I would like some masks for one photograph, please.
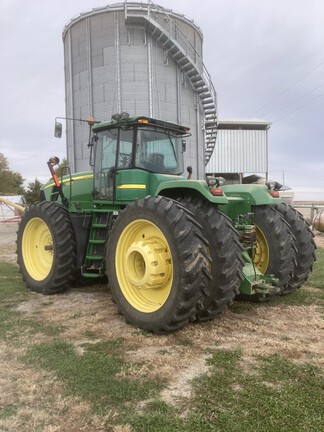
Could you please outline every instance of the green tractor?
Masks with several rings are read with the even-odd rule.
[[[315,246],[311,230],[302,216],[291,207],[281,202],[278,191],[270,185],[222,185],[221,178],[209,177],[204,180],[192,180],[190,166],[187,177],[183,176],[183,155],[189,130],[179,125],[142,116],[131,118],[124,113],[106,122],[90,122],[90,163],[92,171],[67,174],[58,179],[53,167],[60,162],[55,156],[47,162],[53,178],[42,187],[40,201],[27,209],[18,229],[17,240],[18,263],[24,280],[30,290],[45,294],[56,293],[70,287],[79,277],[100,280],[106,275],[115,304],[128,322],[147,331],[159,334],[172,332],[195,320],[202,321],[211,319],[223,312],[237,296],[263,301],[274,295],[291,293],[306,281],[315,259]],[[56,136],[61,136],[62,126],[56,123]]]

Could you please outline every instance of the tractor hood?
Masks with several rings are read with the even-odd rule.
[[[91,209],[93,206],[93,199],[92,195],[93,187],[93,171],[86,171],[84,172],[80,172],[69,175],[63,176],[60,180],[63,192],[65,196],[72,205],[73,203],[71,210],[82,210]],[[61,199],[54,181],[51,179],[41,187],[41,200],[56,201],[61,203]]]

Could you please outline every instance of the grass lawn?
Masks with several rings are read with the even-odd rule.
[[[324,432],[324,371],[310,356],[309,361],[291,359],[284,356],[273,347],[273,354],[248,356],[241,348],[224,348],[211,341],[208,347],[200,341],[199,334],[208,332],[212,325],[217,328],[217,322],[204,324],[185,333],[158,338],[129,327],[129,336],[117,336],[103,335],[99,312],[83,317],[95,325],[83,333],[85,341],[75,340],[67,330],[69,324],[54,317],[44,322],[38,313],[24,314],[18,306],[36,300],[46,307],[51,306],[51,297],[43,297],[26,290],[16,266],[0,262],[0,348],[3,364],[12,358],[11,368],[6,369],[8,374],[14,373],[11,381],[0,373],[0,384],[7,386],[6,395],[0,396],[0,431],[77,431],[81,430],[127,432],[133,431],[162,432],[172,431],[281,432]],[[290,296],[278,298],[267,304],[255,304],[236,302],[230,311],[243,322],[254,317],[261,308],[265,310],[295,308],[298,314],[298,308],[309,308],[323,317],[324,307],[324,249],[319,249],[313,273],[307,284],[312,289],[302,289]],[[198,349],[206,355],[207,369],[190,381],[191,391],[189,396],[181,397],[174,403],[169,403],[161,397],[162,392],[171,384],[162,372],[166,366],[163,362],[163,357],[172,363],[174,351],[191,352],[194,360],[194,354]],[[161,374],[150,374],[150,364],[145,362],[145,356],[130,358],[130,354],[141,350],[147,340],[147,349],[156,349],[157,356],[161,359]],[[36,401],[29,396],[23,397],[19,385],[19,379],[27,383],[29,375],[37,374],[33,385],[43,394]],[[86,415],[78,414],[73,411],[73,404],[82,407]],[[66,424],[54,425],[59,418],[56,414],[66,420]],[[305,339],[305,345],[311,353],[311,343]],[[263,334],[259,333],[260,346],[263,342]],[[229,329],[231,335],[235,335],[235,329]],[[10,395],[10,388],[16,388],[15,392]],[[152,339],[157,343],[153,346],[149,344]],[[36,412],[44,413],[41,418]],[[27,392],[27,385],[21,389]]]

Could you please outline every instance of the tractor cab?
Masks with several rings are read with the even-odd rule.
[[[180,175],[184,172],[183,161],[183,153],[185,149],[184,137],[188,135],[188,129],[170,123],[144,117],[136,117],[123,120],[115,120],[98,124],[93,126],[94,160],[94,193],[95,199],[101,199],[111,201],[130,200],[129,191],[136,198],[147,195],[148,189],[152,174]]]

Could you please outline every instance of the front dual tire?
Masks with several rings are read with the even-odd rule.
[[[207,251],[207,242],[202,234],[200,226],[186,209],[174,200],[159,196],[140,199],[126,206],[115,222],[109,236],[107,252],[106,265],[110,288],[114,299],[120,311],[125,317],[126,321],[145,330],[160,334],[167,333],[180,329],[190,321],[195,319],[198,312],[202,306],[203,293],[206,289],[210,278],[210,261]]]
[[[203,300],[203,308],[197,313],[197,321],[204,321],[212,319],[219,315],[231,305],[238,294],[243,277],[242,269],[244,264],[242,256],[242,247],[240,243],[238,233],[235,229],[231,220],[215,205],[204,199],[193,196],[186,196],[178,198],[180,203],[193,213],[202,227],[203,234],[207,239],[209,243],[208,248],[208,253],[211,258],[211,262],[210,269],[212,278],[209,281],[207,289],[204,293]]]
[[[72,283],[75,277],[76,253],[76,246],[74,232],[67,209],[61,205],[53,202],[44,201],[30,206],[26,211],[19,225],[17,235],[17,253],[18,263],[23,279],[30,290],[44,294],[51,294],[62,291]]]

